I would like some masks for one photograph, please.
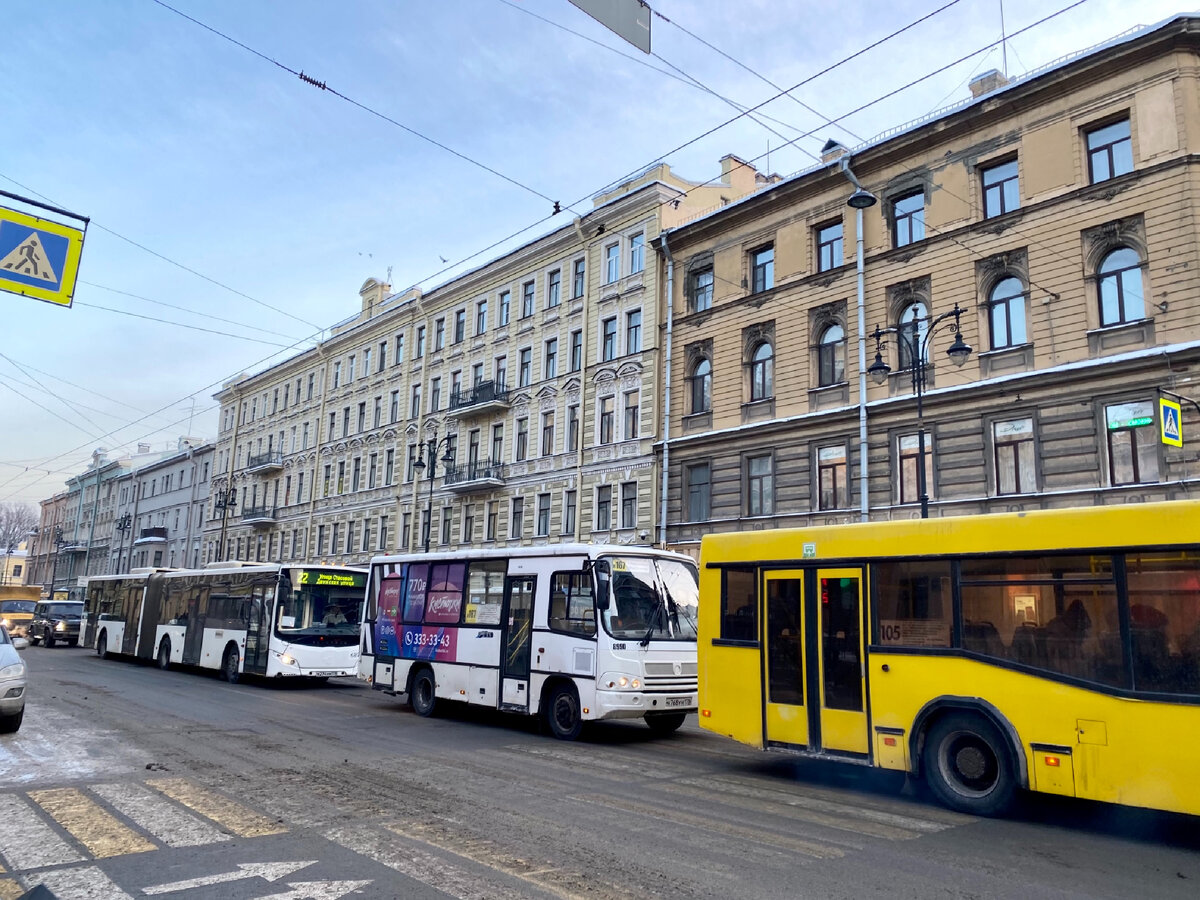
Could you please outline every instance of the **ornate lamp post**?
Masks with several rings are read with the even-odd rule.
[[[886,344],[882,337],[887,334],[895,334],[897,341],[902,342],[908,352],[916,402],[918,429],[918,454],[917,481],[921,507],[921,518],[928,518],[928,499],[925,463],[925,435],[923,419],[923,395],[926,385],[926,360],[929,343],[942,324],[953,316],[953,325],[948,327],[956,336],[946,353],[956,367],[962,367],[973,350],[963,339],[960,326],[960,317],[963,311],[956,302],[953,310],[936,316],[919,316],[915,308],[910,322],[882,329],[877,326],[873,334],[876,344],[876,359],[866,371],[876,384],[883,384],[892,368],[882,359],[881,351]]]
[[[412,465],[419,475],[425,470],[427,464],[424,459],[426,452],[429,458],[429,471],[428,475],[429,489],[424,525],[424,552],[428,553],[430,549],[432,524],[432,505],[433,491],[438,459],[436,455],[439,447],[445,446],[445,453],[441,460],[446,470],[455,463],[453,436],[447,435],[439,440],[435,431],[431,440],[421,446],[418,458]]]
[[[125,537],[132,525],[132,515],[126,511],[114,524],[114,527],[120,534],[117,571],[120,572],[128,571],[133,566],[123,566]]]
[[[50,591],[50,600],[53,600],[56,587],[57,577],[57,569],[61,547],[68,542],[64,540],[62,526],[55,524],[53,533],[54,553],[54,557],[52,569],[52,577]]]
[[[214,508],[220,511],[221,517],[221,528],[217,551],[219,560],[225,560],[227,517],[230,511],[236,509],[237,501],[236,488],[231,487],[221,489],[214,499]]]

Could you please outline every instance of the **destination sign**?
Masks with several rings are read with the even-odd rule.
[[[302,570],[300,574],[299,583],[303,585],[340,587],[351,587],[360,588],[365,586],[366,578],[366,573],[339,573],[324,571],[316,571]]]

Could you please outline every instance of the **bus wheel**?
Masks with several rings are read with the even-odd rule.
[[[571,741],[579,737],[583,725],[578,695],[572,684],[558,684],[549,693],[544,710],[545,722],[549,730],[556,739]]]
[[[1001,735],[995,726],[980,716],[957,712],[935,722],[926,735],[922,762],[925,778],[939,800],[953,809],[974,815],[991,816],[1002,813],[1010,804],[1015,793],[1016,779],[1011,756]]]
[[[225,652],[223,659],[221,672],[222,678],[231,684],[237,683],[239,676],[239,664],[240,660],[238,650],[231,644]]]
[[[97,655],[103,660],[108,659],[107,642],[107,634],[106,631],[101,633],[97,641],[96,648]]]
[[[164,637],[159,646],[157,657],[157,664],[160,669],[165,670],[169,669],[171,648],[169,638]]]
[[[420,670],[413,678],[410,693],[410,704],[414,712],[423,717],[431,717],[434,713],[437,701],[432,671],[426,668]]]
[[[686,713],[663,713],[649,714],[644,717],[647,725],[655,734],[664,735],[672,733],[679,729],[683,724],[686,718]]]

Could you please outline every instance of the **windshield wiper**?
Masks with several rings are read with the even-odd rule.
[[[655,606],[654,613],[650,620],[648,629],[644,637],[638,644],[642,647],[647,647],[655,630],[659,627],[659,623],[662,618],[663,612],[663,605],[661,601],[661,596]]]

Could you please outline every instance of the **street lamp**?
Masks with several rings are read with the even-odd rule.
[[[53,533],[53,541],[55,549],[52,570],[52,577],[49,600],[54,600],[57,578],[57,569],[61,548],[66,542],[63,536],[63,531],[61,525],[55,525]]]
[[[941,325],[952,316],[954,321],[951,328],[956,338],[946,352],[955,367],[962,367],[972,352],[972,348],[964,341],[961,333],[960,318],[963,311],[956,302],[952,310],[934,317],[918,315],[918,308],[914,307],[910,322],[882,329],[877,326],[873,334],[876,344],[876,358],[866,371],[877,385],[885,382],[892,368],[883,360],[881,352],[886,343],[881,339],[887,334],[895,334],[898,341],[904,342],[909,355],[913,387],[916,398],[918,429],[918,457],[917,476],[922,518],[928,518],[928,499],[925,463],[925,436],[923,420],[923,395],[926,384],[926,357],[930,341]],[[921,324],[927,325],[922,336]]]
[[[221,512],[221,527],[218,548],[218,558],[223,561],[225,557],[225,549],[227,518],[229,511],[235,509],[237,504],[236,488],[230,487],[228,489],[222,488],[214,500],[214,508]]]
[[[126,512],[114,523],[114,527],[120,534],[120,538],[118,554],[118,572],[128,571],[122,565],[125,537],[132,524],[132,517],[130,513]]]
[[[439,440],[435,430],[432,438],[426,445],[421,446],[417,460],[413,463],[413,467],[419,476],[426,468],[424,457],[427,451],[429,458],[429,471],[428,475],[429,491],[424,526],[424,552],[428,553],[430,549],[432,522],[432,505],[434,481],[436,477],[437,459],[437,451],[440,446],[445,446],[445,453],[441,460],[446,470],[455,463],[454,444],[455,435],[447,435]]]

